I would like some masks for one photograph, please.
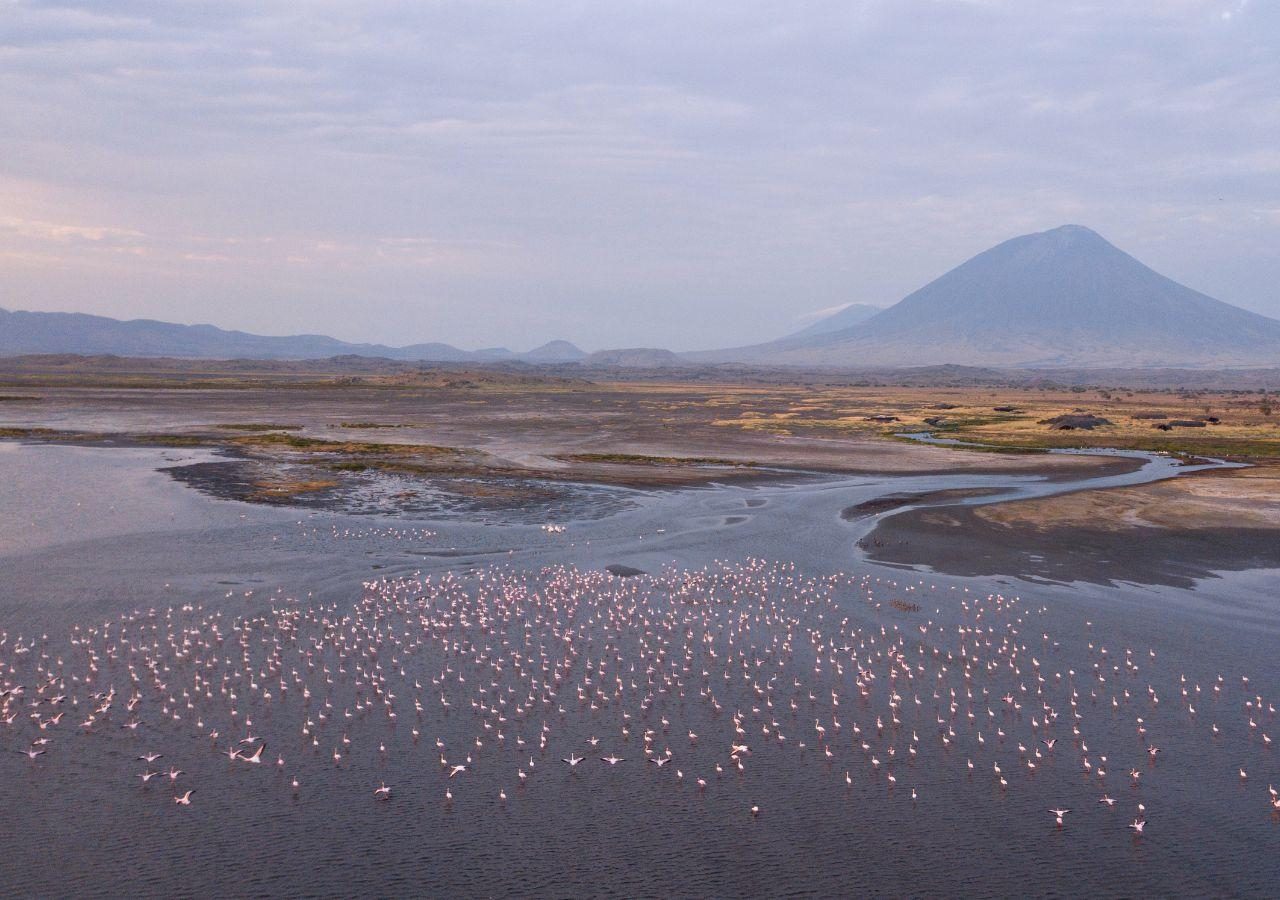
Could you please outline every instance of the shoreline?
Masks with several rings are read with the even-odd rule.
[[[1024,579],[1105,584],[1127,581],[1183,587],[1220,572],[1259,568],[1280,568],[1280,468],[1260,467],[1256,469],[1202,470],[1140,485],[1081,489],[1043,498],[1005,500],[975,506],[934,506],[893,513],[880,520],[860,544],[869,561],[897,567],[923,566],[940,573],[963,576],[1010,576]]]
[[[869,561],[967,572],[966,559],[985,559],[984,571],[1059,578],[1074,541],[1082,541],[1076,564],[1093,579],[1122,578],[1125,567],[1153,578],[1126,539],[1169,565],[1199,572],[1219,562],[1227,568],[1273,559],[1264,545],[1272,530],[1234,532],[1251,505],[1210,496],[1179,502],[1152,533],[1099,530],[1098,522],[1131,514],[1107,505],[1062,517],[1083,502],[1069,497],[1121,493],[1092,486],[1099,479],[1130,474],[1144,465],[1136,456],[1107,455],[1101,443],[1151,428],[1135,421],[1146,407],[1179,408],[1209,402],[1138,392],[1104,401],[1127,417],[1120,430],[1058,433],[1035,423],[1049,408],[1100,402],[1080,394],[1004,389],[580,382],[490,374],[484,382],[436,373],[412,383],[266,384],[249,389],[182,387],[28,386],[33,402],[3,404],[0,440],[98,447],[151,447],[211,451],[218,459],[171,476],[218,497],[284,508],[451,515],[477,511],[552,518],[587,509],[589,518],[626,500],[615,491],[656,492],[714,485],[763,486],[820,477],[1022,476],[1054,483],[1057,497],[1038,501],[1036,516],[996,523],[990,510],[1031,509],[1024,500],[994,500],[978,512],[937,502],[976,497],[945,492],[929,498],[881,499],[851,514],[866,525]],[[1194,431],[1239,436],[1241,449],[1255,446],[1270,424],[1254,426],[1244,397],[1212,400],[1224,424]],[[893,436],[926,420],[940,421],[938,437],[983,443],[1025,438],[1026,448],[942,446]],[[965,517],[950,529],[930,525],[924,515]],[[1086,444],[1073,453],[1048,453],[1045,442]],[[1149,510],[1139,495],[1164,496],[1151,488],[1133,488],[1125,497]],[[897,510],[899,505],[932,502],[929,511]],[[1130,567],[1118,563],[1122,553],[1136,555]],[[991,413],[1014,405],[1023,413]],[[1247,457],[1271,471],[1267,458]],[[981,539],[965,546],[957,534]]]
[[[928,448],[930,461],[936,459],[944,465],[911,465],[910,454],[898,453],[895,467],[878,466],[851,453],[851,462],[841,464],[814,452],[810,440],[772,448],[767,460],[700,455],[686,442],[642,452],[536,454],[506,447],[503,457],[475,447],[341,440],[311,437],[295,427],[242,426],[236,429],[162,432],[99,432],[13,426],[0,428],[0,441],[107,448],[202,449],[260,468],[304,467],[310,470],[307,477],[273,478],[266,472],[263,490],[279,499],[311,492],[315,483],[339,481],[348,473],[378,471],[418,479],[518,479],[643,490],[703,486],[718,483],[768,483],[797,478],[834,475],[865,476],[978,475],[1029,474],[1059,483],[1133,471],[1142,465],[1135,457],[1085,453],[1071,456],[1043,454],[1027,457],[1000,457],[999,463],[984,464],[959,450]],[[869,448],[869,456],[878,457],[886,447]],[[721,452],[746,449],[721,443]],[[1018,465],[1004,464],[1004,459],[1017,459]],[[884,441],[890,453],[898,445]],[[510,460],[511,456],[522,457],[520,465]]]

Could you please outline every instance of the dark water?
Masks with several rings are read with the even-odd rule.
[[[24,685],[12,726],[0,726],[0,787],[6,843],[0,871],[8,895],[296,895],[569,896],[906,895],[1275,896],[1280,879],[1280,827],[1266,788],[1280,782],[1275,739],[1280,617],[1273,572],[1228,573],[1187,590],[1136,585],[1107,588],[914,575],[861,563],[854,545],[871,523],[842,521],[840,511],[886,494],[997,487],[1025,493],[1062,489],[1024,476],[866,479],[634,495],[615,513],[551,532],[490,510],[432,520],[271,508],[208,498],[154,469],[210,461],[197,454],[0,445],[0,658],[6,686]],[[183,808],[166,776],[141,785],[145,750],[184,770],[176,786],[197,791]],[[248,733],[267,744],[259,767],[219,753]],[[450,780],[435,741],[453,765],[471,755],[467,771]],[[42,736],[47,752],[33,761],[21,752]],[[654,756],[672,755],[664,767],[645,761],[646,729]],[[1140,839],[1125,826],[1140,814],[1148,823]],[[379,803],[371,792],[385,780],[393,796]],[[1048,809],[1071,808],[1059,830]],[[729,750],[747,743],[740,773]],[[116,688],[107,711],[92,695]]]

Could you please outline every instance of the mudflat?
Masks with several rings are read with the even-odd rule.
[[[1268,395],[1258,389],[1090,388],[1049,384],[947,383],[869,384],[803,373],[647,375],[414,366],[364,360],[269,363],[61,358],[1,361],[0,437],[32,441],[212,448],[232,464],[191,466],[177,476],[220,496],[266,504],[327,506],[368,472],[390,475],[402,500],[434,485],[470,503],[514,506],[539,502],[576,483],[647,489],[794,477],[799,472],[862,474],[988,473],[1027,474],[1068,481],[1134,469],[1134,459],[1046,453],[1051,448],[1111,447],[1228,457],[1254,466],[1128,488],[1083,491],[1036,500],[969,506],[947,505],[978,496],[970,491],[926,497],[884,497],[846,517],[883,516],[864,545],[874,559],[969,574],[1015,574],[1070,580],[1126,577],[1185,579],[1208,569],[1280,560],[1280,423],[1273,417]],[[904,440],[900,435],[923,431],[984,446],[945,447]],[[926,501],[929,507],[891,514],[894,508]]]
[[[1081,491],[1040,499],[1010,501],[981,506],[913,509],[882,519],[863,544],[867,554],[876,561],[904,565],[925,565],[937,571],[961,575],[1011,575],[1060,581],[1112,582],[1124,581],[1185,586],[1216,571],[1280,567],[1280,466],[1264,465],[1253,468],[1204,472],[1139,486]]]
[[[881,421],[888,398],[859,389],[788,385],[695,384],[674,382],[588,382],[549,377],[470,377],[452,376],[341,378],[302,381],[262,376],[218,383],[174,381],[170,376],[133,377],[125,384],[95,376],[44,384],[39,377],[10,376],[4,391],[12,400],[0,406],[0,436],[16,439],[214,447],[262,463],[285,462],[313,467],[276,480],[263,476],[264,497],[317,488],[349,471],[372,467],[428,475],[500,475],[644,487],[777,477],[776,469],[845,473],[1030,472],[1065,478],[1131,465],[1125,461],[1006,452],[969,452],[894,440],[894,423]],[[825,423],[796,419],[796,406],[819,403],[840,416]]]

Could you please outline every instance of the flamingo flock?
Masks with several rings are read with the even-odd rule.
[[[954,781],[977,798],[1025,793],[1042,800],[1056,830],[1089,815],[1102,827],[1142,839],[1155,775],[1174,765],[1164,735],[1212,742],[1218,759],[1273,821],[1280,822],[1272,739],[1276,704],[1245,676],[1198,681],[1146,671],[1157,649],[1107,645],[1087,621],[1066,642],[1035,623],[1045,609],[1016,597],[938,588],[930,596],[951,613],[945,627],[913,603],[885,613],[887,601],[908,596],[923,600],[930,586],[859,575],[804,576],[792,564],[753,560],[630,578],[560,566],[529,572],[502,567],[370,581],[349,604],[271,597],[236,613],[195,604],[141,610],[73,627],[65,640],[0,632],[0,742],[29,766],[68,765],[112,741],[136,746],[119,771],[120,790],[149,790],[152,780],[166,785],[171,808],[200,807],[200,784],[190,784],[180,765],[212,754],[243,775],[238,789],[296,795],[316,781],[390,804],[405,795],[449,805],[475,797],[508,803],[537,778],[567,778],[565,790],[590,790],[598,777],[650,777],[659,789],[734,793],[743,815],[768,816],[766,802],[785,802],[762,781],[803,759],[841,792],[867,782],[888,801],[926,807],[932,783]],[[359,783],[355,760],[382,760],[403,755],[414,775],[401,783]]]

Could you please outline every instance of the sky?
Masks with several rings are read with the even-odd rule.
[[[268,334],[311,333],[397,345],[426,341],[523,350],[557,337],[589,349],[652,346],[683,350],[750,344],[803,328],[821,311],[856,302],[886,306],[999,240],[1068,223],[1085,224],[1164,274],[1225,301],[1280,318],[1280,4],[1272,0],[908,0],[772,3],[743,0],[389,2],[136,0],[52,3],[0,0],[0,307],[198,322]]]

